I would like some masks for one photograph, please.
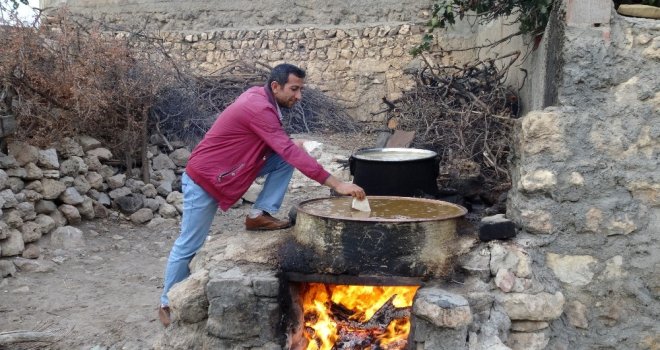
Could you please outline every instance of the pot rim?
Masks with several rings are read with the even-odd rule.
[[[412,201],[433,203],[447,205],[455,208],[459,210],[458,214],[449,215],[444,217],[426,218],[395,219],[379,218],[374,218],[346,217],[334,215],[320,215],[311,213],[305,209],[304,205],[313,202],[335,198],[338,197],[330,197],[316,198],[300,202],[297,206],[297,211],[298,213],[302,212],[308,215],[316,217],[323,218],[347,221],[366,222],[402,223],[442,221],[454,219],[461,217],[467,214],[467,209],[459,205],[444,201],[433,199],[411,197],[393,196],[367,196],[367,199],[403,199]]]
[[[379,162],[404,162],[424,160],[433,158],[437,156],[436,152],[431,150],[412,148],[364,148],[356,151],[352,156],[353,158],[361,160]],[[418,158],[412,159],[398,160],[372,159],[365,157],[365,153],[394,153],[394,152],[416,154],[422,155]]]

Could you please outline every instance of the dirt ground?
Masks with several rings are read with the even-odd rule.
[[[91,349],[95,350],[134,349],[151,349],[154,341],[164,329],[157,318],[157,305],[162,288],[163,272],[169,250],[178,234],[178,220],[163,221],[157,225],[135,226],[121,217],[85,221],[77,226],[84,234],[85,244],[83,248],[67,250],[51,250],[48,244],[49,237],[45,236],[39,242],[42,253],[38,260],[21,260],[26,264],[12,277],[0,279],[0,334],[16,330],[50,332],[57,338],[55,342],[13,344],[0,349]],[[373,145],[375,135],[301,135],[324,143],[324,152],[346,157],[359,148]],[[287,195],[278,217],[286,217],[291,206],[302,200],[330,195],[328,189],[305,179],[297,171],[292,182],[297,184]],[[250,204],[246,203],[227,212],[217,212],[210,234],[221,234],[244,229],[244,219]]]

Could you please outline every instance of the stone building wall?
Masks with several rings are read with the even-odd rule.
[[[527,246],[536,263],[558,279],[558,284],[566,298],[568,322],[555,331],[554,339],[572,349],[652,349],[658,347],[660,330],[657,321],[660,310],[660,279],[657,272],[660,265],[660,171],[658,167],[660,149],[660,27],[657,20],[623,17],[614,12],[610,1],[571,2],[565,1],[559,12],[563,15],[554,29],[563,35],[554,53],[561,65],[553,82],[557,101],[554,106],[530,112],[521,119],[516,132],[515,154],[512,160],[513,188],[509,194],[507,215],[522,229],[517,240]],[[578,322],[570,315],[580,311],[582,321]]]

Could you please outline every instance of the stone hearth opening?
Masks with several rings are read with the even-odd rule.
[[[313,275],[307,275],[296,273],[285,273],[290,304],[285,306],[288,321],[287,332],[287,349],[302,350],[376,349],[391,350],[411,349],[409,339],[412,332],[412,308],[415,295],[420,286],[420,279],[405,277]]]

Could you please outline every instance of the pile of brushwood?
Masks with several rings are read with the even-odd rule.
[[[241,61],[220,70],[211,75],[202,77],[189,77],[169,86],[162,91],[152,110],[152,116],[158,131],[165,140],[170,139],[182,141],[189,147],[193,147],[210,127],[221,111],[235,100],[241,93],[251,87],[264,85],[269,77],[271,67],[259,62],[245,62]],[[356,132],[359,128],[357,122],[349,116],[343,107],[317,89],[304,88],[302,101],[290,109],[282,108],[282,123],[287,133],[332,132]]]
[[[414,72],[417,83],[416,88],[406,93],[389,113],[390,125],[395,124],[398,128],[416,133],[412,146],[436,151],[440,157],[441,171],[439,179],[440,189],[446,193],[457,191],[469,199],[489,205],[496,204],[499,196],[510,188],[510,179],[507,162],[510,151],[511,130],[519,109],[517,95],[503,83],[508,69],[519,56],[518,51],[496,59],[481,60],[461,66],[429,66]],[[498,64],[498,60],[509,58],[507,64]]]

